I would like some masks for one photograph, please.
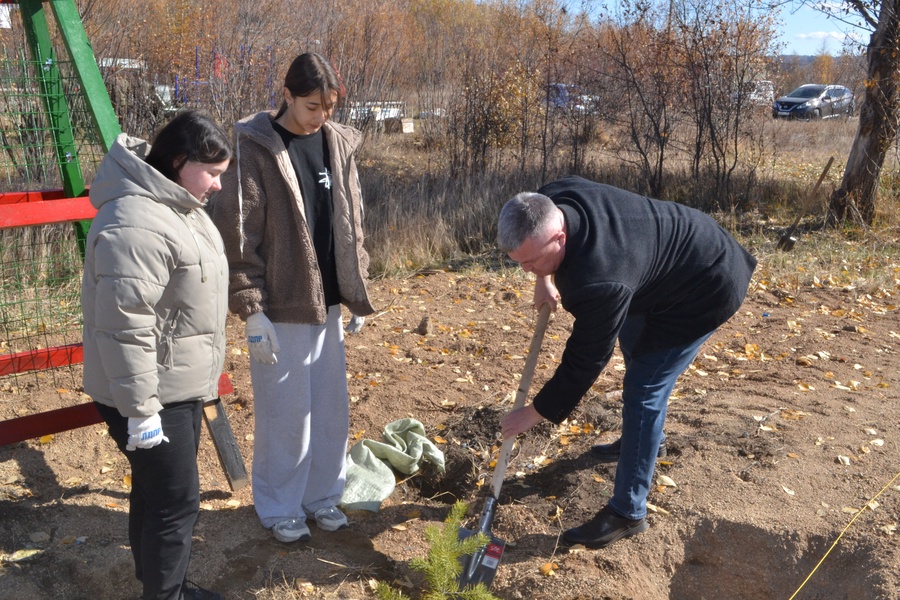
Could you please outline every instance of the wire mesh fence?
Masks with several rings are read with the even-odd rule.
[[[31,385],[75,386],[80,383],[79,367],[64,364],[50,369],[16,371],[24,362],[10,363],[10,357],[81,342],[80,286],[83,264],[73,224],[59,223],[0,229],[0,388],[23,385],[23,377]],[[60,77],[42,85],[40,74],[45,65],[29,60],[23,48],[16,50],[5,46],[0,49],[0,191],[5,204],[19,202],[15,192],[63,188],[60,161],[76,164],[85,182],[89,182],[105,153],[89,109],[82,96],[72,63],[61,60],[56,62]],[[60,123],[71,130],[75,145],[63,152],[58,144]],[[11,210],[28,210],[27,203],[22,203]],[[59,106],[59,98],[64,98],[65,106]]]
[[[80,165],[84,179],[89,181],[104,152],[89,109],[84,102],[78,81],[70,62],[59,59],[56,63],[60,73],[59,80],[52,83],[60,89],[42,88],[37,74],[46,66],[27,59],[23,50],[18,52],[0,47],[0,143],[2,147],[0,158],[0,191],[5,192],[62,187],[56,139],[60,139],[47,109],[60,94],[64,98],[77,149],[76,154],[63,155],[63,160],[76,161]]]
[[[80,343],[82,338],[80,300],[80,288],[83,263],[71,225],[58,224],[10,229],[3,231],[0,237],[0,357],[32,353],[52,348]],[[80,384],[79,367],[64,364],[52,368],[30,369],[19,372],[10,364],[0,375],[0,389],[27,385],[65,387],[73,388]],[[20,365],[30,365],[26,359],[16,363]]]

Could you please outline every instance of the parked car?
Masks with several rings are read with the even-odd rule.
[[[772,118],[783,118],[808,120],[821,118],[852,117],[855,111],[855,100],[853,94],[848,88],[838,85],[804,84],[797,88],[788,94],[777,99],[774,103],[772,109]]]

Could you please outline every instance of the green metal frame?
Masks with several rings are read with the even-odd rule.
[[[121,130],[120,126],[112,105],[94,54],[81,22],[74,0],[54,0],[50,2],[66,47],[73,62],[74,68],[85,100],[101,138],[104,150],[108,152]]]
[[[71,198],[83,195],[86,187],[75,147],[70,115],[61,81],[57,60],[53,49],[44,4],[50,5],[79,82],[81,92],[100,136],[104,150],[108,152],[121,130],[74,0],[19,0],[27,42],[37,69],[44,103],[51,124],[65,195]],[[83,258],[86,237],[91,221],[79,221],[74,223],[79,249]]]

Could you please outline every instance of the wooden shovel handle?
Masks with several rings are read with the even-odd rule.
[[[526,401],[537,363],[544,335],[548,324],[551,311],[550,303],[545,303],[541,308],[527,357],[511,412],[523,407]],[[515,441],[515,436],[505,439],[501,447],[492,477],[491,484],[492,493],[495,498],[499,499],[500,490],[508,464],[510,452]]]
[[[790,235],[797,226],[802,218],[808,211],[817,191],[829,170],[835,158],[832,155],[829,159],[818,180],[806,199],[798,215],[787,231],[786,235]]]

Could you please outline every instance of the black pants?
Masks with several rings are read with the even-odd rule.
[[[198,401],[165,405],[160,414],[163,432],[169,440],[149,449],[125,450],[128,437],[127,420],[114,408],[94,403],[108,425],[109,433],[130,463],[132,474],[129,515],[129,539],[135,563],[136,577],[143,585],[143,600],[182,600],[182,586],[186,576],[190,557],[193,528],[199,513],[199,479],[197,462],[202,414],[202,403]]]

